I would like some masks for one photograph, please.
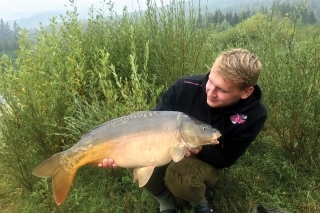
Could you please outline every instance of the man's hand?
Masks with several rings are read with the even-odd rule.
[[[193,154],[197,154],[201,151],[202,147],[201,145],[200,147],[196,148],[186,149],[185,156],[186,157],[188,157],[192,155]]]
[[[103,159],[103,162],[98,164],[99,167],[106,168],[117,168],[117,166],[114,161],[113,159]]]

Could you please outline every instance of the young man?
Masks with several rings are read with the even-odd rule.
[[[176,213],[175,200],[175,196],[179,198],[190,202],[196,213],[210,213],[215,212],[212,206],[206,199],[205,195],[206,189],[211,188],[218,180],[223,168],[229,167],[234,164],[241,155],[243,155],[248,147],[256,137],[262,128],[267,118],[267,113],[265,108],[261,101],[262,93],[257,83],[261,68],[261,63],[254,54],[244,49],[235,49],[222,53],[217,57],[209,73],[205,75],[198,75],[180,78],[165,92],[161,100],[153,110],[168,111],[180,111],[209,124],[213,127],[219,129],[222,134],[218,145],[212,146],[206,146],[196,149],[186,151],[185,158],[177,163],[172,162],[164,166],[155,168],[154,172],[149,181],[144,187],[148,191],[160,202],[160,212],[165,213]],[[100,166],[110,168],[115,168],[117,163],[110,159],[105,159]]]

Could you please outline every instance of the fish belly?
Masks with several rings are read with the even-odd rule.
[[[119,167],[132,168],[150,166],[159,166],[164,165],[168,163],[172,160],[169,153],[169,148],[176,145],[178,143],[178,139],[177,134],[167,132],[165,133],[149,133],[126,136],[120,138],[116,141],[112,151],[107,158],[113,159]]]

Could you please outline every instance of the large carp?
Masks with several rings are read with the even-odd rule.
[[[97,164],[102,163],[103,159],[113,159],[118,167],[130,168],[134,168],[134,180],[138,181],[140,187],[144,186],[148,181],[155,167],[167,164],[172,160],[178,162],[184,157],[186,149],[190,149],[199,147],[203,145],[218,144],[218,139],[221,135],[219,131],[204,123],[188,116],[180,112],[168,111],[140,111],[129,115],[111,120],[93,129],[81,137],[80,141],[70,148],[54,155],[37,166],[32,172],[36,176],[46,178],[52,178],[52,185],[55,201],[59,205],[65,200],[71,186],[76,171],[82,166],[89,164]]]

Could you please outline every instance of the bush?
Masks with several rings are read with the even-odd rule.
[[[31,173],[32,169],[42,160],[57,152],[61,151],[75,142],[79,138],[79,134],[74,133],[69,118],[86,119],[88,118],[78,116],[91,113],[90,122],[83,122],[83,120],[75,124],[80,129],[82,123],[91,124],[127,114],[133,111],[150,109],[155,103],[163,87],[156,86],[154,77],[147,73],[149,49],[147,42],[144,48],[145,54],[140,57],[145,61],[139,74],[138,70],[137,59],[134,37],[134,27],[131,28],[129,40],[131,54],[128,60],[132,70],[128,78],[118,77],[116,69],[109,61],[110,54],[103,47],[95,49],[88,58],[83,48],[86,44],[83,32],[83,27],[77,20],[75,16],[76,12],[69,12],[58,32],[55,17],[51,21],[51,32],[46,31],[42,26],[36,36],[36,45],[32,45],[27,31],[23,31],[20,42],[20,51],[17,59],[13,61],[5,55],[1,59],[1,79],[0,92],[5,99],[0,108],[2,116],[1,128],[3,145],[0,157],[9,174],[13,175],[26,189],[32,190],[35,179]],[[94,126],[87,127],[86,131]]]
[[[288,158],[293,163],[299,162],[300,160],[308,162],[309,165],[319,165],[320,161],[319,128],[320,130],[319,115],[320,111],[319,104],[319,84],[318,80],[320,76],[318,69],[320,61],[320,57],[318,53],[319,43],[319,37],[312,37],[299,40],[295,38],[295,30],[297,27],[296,24],[292,31],[288,30],[287,34],[284,38],[278,31],[274,31],[270,34],[266,33],[258,52],[264,64],[263,74],[260,83],[264,91],[264,101],[268,109],[269,117],[266,126],[268,135],[272,136],[274,141],[285,150]],[[276,43],[273,38],[281,39],[282,43]],[[283,22],[278,22],[279,28],[284,28]]]

